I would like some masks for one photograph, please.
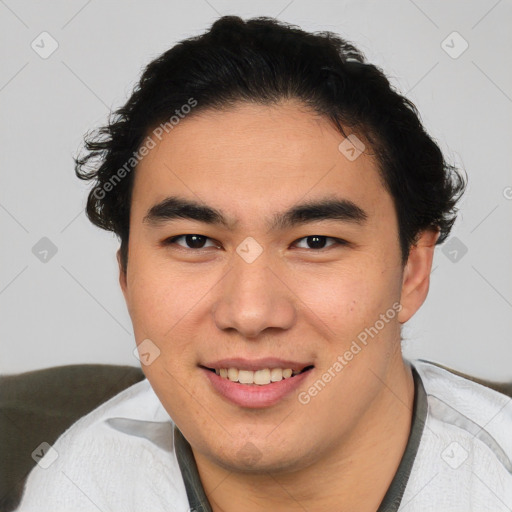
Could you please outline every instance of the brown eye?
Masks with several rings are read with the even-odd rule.
[[[327,246],[327,247],[331,247],[335,245],[344,245],[348,244],[344,240],[331,237],[324,236],[318,235],[313,235],[299,239],[296,243],[300,242],[305,241],[307,247],[300,247],[302,248],[313,249],[317,249],[315,250],[326,248],[326,241],[331,240],[335,242],[333,243]]]
[[[201,249],[205,247],[205,243],[210,239],[206,236],[195,234],[189,234],[185,235],[181,235],[170,238],[164,241],[164,245],[178,245],[181,247],[188,249]],[[181,239],[184,239],[186,245],[177,242]],[[213,243],[212,246],[216,246]]]

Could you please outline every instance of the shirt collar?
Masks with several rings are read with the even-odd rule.
[[[411,427],[407,444],[397,471],[377,511],[378,512],[397,512],[401,503],[418,450],[424,427],[426,421],[428,408],[427,395],[421,379],[415,368],[411,365],[415,388]]]

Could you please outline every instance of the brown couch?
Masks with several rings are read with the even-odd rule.
[[[35,464],[31,454],[43,441],[52,445],[59,436],[78,419],[121,391],[144,378],[142,371],[139,367],[106,365],[89,365],[85,364],[56,367],[19,374],[0,377],[0,443],[1,447],[0,512],[10,512],[18,505],[27,475]]]
[[[43,441],[52,445],[59,436],[78,419],[121,391],[144,378],[142,371],[139,367],[107,365],[72,365],[57,367],[0,377],[0,442],[2,447],[0,489],[0,512],[11,512],[19,502],[25,481],[28,474],[35,464],[31,454]],[[498,383],[481,380],[452,370],[453,372],[512,396],[512,383]]]

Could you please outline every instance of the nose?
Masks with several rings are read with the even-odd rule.
[[[266,258],[262,255],[255,261],[248,263],[241,258],[236,258],[232,268],[223,279],[219,291],[220,295],[214,305],[213,310],[214,321],[218,328],[224,330],[234,329],[245,338],[255,338],[267,329],[273,328],[286,330],[292,327],[296,319],[295,297],[284,277],[276,269],[269,266]]]

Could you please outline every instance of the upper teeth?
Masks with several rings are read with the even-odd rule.
[[[301,372],[295,371],[291,369],[283,369],[279,368],[256,370],[258,371],[241,370],[234,368],[230,368],[228,369],[215,369],[216,374],[224,378],[227,378],[233,382],[238,382],[244,384],[250,384],[265,385],[271,382],[277,382],[290,377]]]

